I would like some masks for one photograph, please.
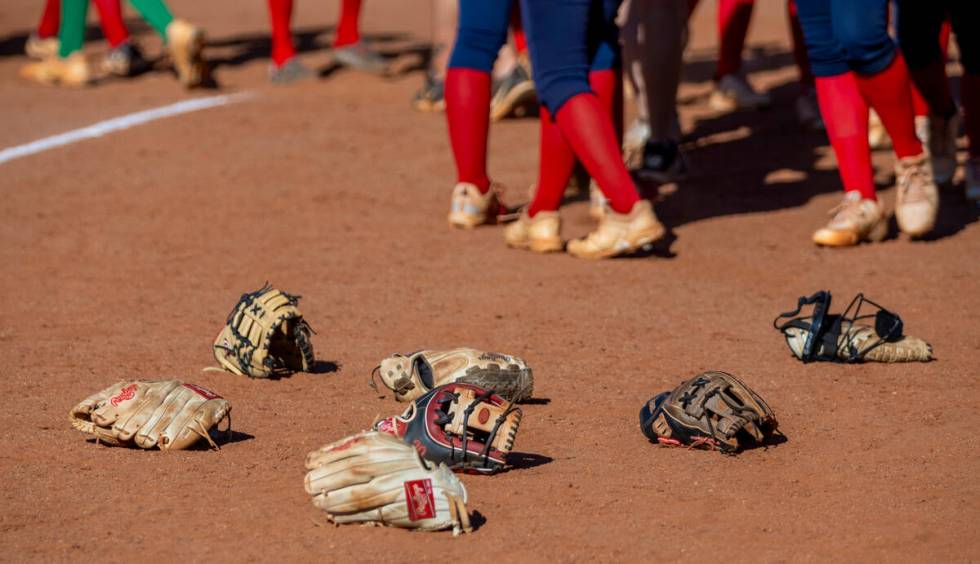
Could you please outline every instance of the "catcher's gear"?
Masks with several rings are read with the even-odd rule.
[[[830,314],[831,295],[830,291],[820,291],[808,297],[799,297],[797,308],[793,311],[780,314],[773,322],[775,328],[783,332],[787,343],[793,354],[803,362],[820,361],[860,362],[865,360],[883,362],[929,361],[933,359],[931,346],[923,340],[916,337],[903,335],[903,322],[898,315],[859,294],[851,302],[842,314]],[[861,315],[861,309],[866,303],[875,309],[873,313]],[[809,305],[813,305],[811,315],[807,316],[799,315],[802,309]]]
[[[464,382],[488,389],[509,400],[519,402],[531,397],[533,389],[533,373],[525,360],[514,356],[468,348],[457,348],[443,351],[423,350],[407,355],[395,354],[383,360],[373,371],[370,384],[377,390],[374,380],[375,372],[379,375],[384,385],[393,391],[398,401],[407,402],[418,398],[436,387],[455,382]]]
[[[450,468],[490,474],[505,468],[507,455],[511,452],[523,413],[512,403],[491,392],[470,384],[455,383],[436,388],[413,402],[403,414],[380,420],[374,425],[374,429],[400,438],[415,447],[423,457],[436,463],[446,463]]]
[[[76,429],[95,436],[98,441],[116,445],[137,446],[146,449],[158,447],[162,450],[176,450],[188,448],[202,437],[214,448],[219,448],[209,434],[223,419],[228,418],[230,431],[230,403],[219,395],[205,388],[177,380],[155,381],[136,380],[120,382],[87,398],[70,411],[70,421]]]
[[[714,449],[727,453],[735,453],[751,442],[763,443],[777,429],[777,422],[771,409],[761,397],[733,375],[710,370],[684,382],[672,391],[664,392],[651,399],[640,411],[640,424],[642,432],[652,441],[669,446],[684,445]]]
[[[311,338],[312,329],[304,319],[298,307],[299,296],[289,294],[273,288],[268,284],[254,292],[244,294],[229,315],[225,326],[218,335],[213,346],[214,357],[222,368],[236,374],[262,378],[284,373],[310,370],[315,361]]]
[[[328,518],[335,523],[363,522],[426,530],[438,530],[452,527],[454,535],[471,531],[469,516],[466,509],[467,493],[464,486],[445,465],[425,462],[415,449],[387,434],[370,431],[358,434],[327,445],[308,454],[306,461],[305,489],[313,498],[313,504],[326,512]]]

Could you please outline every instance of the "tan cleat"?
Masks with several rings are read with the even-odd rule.
[[[21,68],[20,75],[24,78],[44,85],[60,85],[74,87],[84,86],[90,83],[92,79],[90,69],[87,61],[81,52],[77,52],[64,59],[56,57],[49,58],[43,61],[28,64]]]
[[[25,53],[28,57],[41,60],[59,56],[60,41],[57,36],[45,38],[41,38],[35,33],[31,33],[25,43]]]
[[[837,247],[856,245],[863,241],[870,241],[877,242],[883,240],[887,233],[887,223],[882,209],[878,202],[868,199],[862,199],[859,191],[847,191],[841,204],[831,210],[832,218],[828,224],[815,232],[812,237],[813,242],[819,245]]]
[[[206,63],[203,57],[203,50],[205,38],[203,29],[195,26],[184,20],[175,19],[167,26],[166,35],[170,54],[179,80],[185,88],[191,88],[202,85],[206,78]]]
[[[491,184],[490,188],[486,194],[481,193],[475,184],[460,181],[453,189],[450,212],[448,218],[450,225],[458,228],[471,229],[479,225],[495,222],[500,206],[498,194],[500,190],[497,185]]]
[[[562,251],[563,245],[560,236],[560,217],[558,212],[550,211],[540,211],[534,217],[530,217],[525,209],[517,220],[507,225],[504,231],[504,238],[508,246],[515,248],[528,249],[534,252],[542,253]]]
[[[925,153],[917,156],[900,159],[896,165],[897,191],[895,214],[898,225],[901,231],[913,237],[923,236],[934,228],[938,212],[939,200],[938,189],[934,181]]]
[[[628,214],[620,214],[609,208],[596,229],[585,238],[569,241],[567,248],[568,253],[579,258],[596,259],[608,258],[633,252],[661,238],[665,233],[665,229],[654,214],[651,203],[647,200],[639,200]]]

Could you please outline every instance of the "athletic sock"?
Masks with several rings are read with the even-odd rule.
[[[83,45],[88,7],[88,0],[61,0],[61,24],[59,28],[59,39],[60,43],[59,54],[60,58],[66,58],[76,52],[80,51]]]
[[[129,32],[124,23],[122,11],[121,0],[94,0],[96,8],[99,13],[100,22],[100,26],[107,41],[114,48],[125,42],[129,39]]]
[[[961,97],[963,101],[964,115],[964,126],[969,142],[969,155],[974,158],[980,158],[980,74],[964,73],[961,77],[960,87]]]
[[[290,23],[293,7],[293,0],[268,0],[271,26],[271,40],[272,44],[271,53],[273,63],[277,68],[296,55],[292,35],[290,28]]]
[[[618,213],[629,213],[640,197],[631,177],[622,160],[621,151],[611,119],[596,96],[590,92],[576,95],[565,102],[555,117],[555,121],[560,129],[563,137],[572,148],[575,154],[598,184],[613,210]]]
[[[717,29],[719,41],[719,51],[716,78],[738,73],[741,69],[743,48],[754,6],[754,0],[719,0],[717,11]]]
[[[485,193],[489,190],[490,182],[486,170],[491,84],[490,73],[473,69],[451,68],[446,73],[444,92],[449,136],[456,163],[458,182],[467,182],[476,185],[481,192]]]
[[[133,6],[140,14],[143,19],[153,27],[156,32],[162,37],[165,43],[167,42],[167,28],[174,18],[166,4],[161,0],[129,0]]]
[[[602,106],[608,113],[612,119],[618,143],[622,147],[623,129],[623,120],[622,73],[620,69],[590,70],[589,77],[590,87]]]
[[[360,41],[359,24],[358,22],[361,9],[361,0],[341,0],[341,7],[335,40],[333,46],[337,48],[356,43]]]
[[[895,153],[900,158],[919,155],[924,150],[915,133],[913,107],[909,75],[902,54],[897,52],[891,64],[883,70],[873,75],[854,74],[860,93],[868,104],[875,109],[891,139]]]
[[[860,93],[854,73],[848,72],[843,74],[829,77],[816,77],[815,84],[818,102],[829,140],[836,156],[840,176],[845,191],[859,190],[863,198],[876,200],[870,149],[868,138],[868,125],[869,109],[867,103]]]
[[[39,38],[44,39],[57,36],[59,31],[60,19],[60,13],[61,9],[60,0],[47,0],[43,11],[42,16],[37,28],[36,33]]]

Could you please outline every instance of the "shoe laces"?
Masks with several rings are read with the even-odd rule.
[[[849,192],[838,204],[829,210],[828,214],[832,217],[831,223],[860,223],[865,214],[860,196],[851,196]]]
[[[900,167],[898,183],[898,189],[904,203],[923,201],[928,199],[925,187],[929,181],[924,159],[922,162],[911,164],[903,164]]]

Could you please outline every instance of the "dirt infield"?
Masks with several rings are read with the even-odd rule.
[[[751,77],[777,97],[771,111],[720,115],[707,110],[714,28],[711,2],[697,13],[680,106],[693,178],[659,190],[657,210],[677,237],[656,256],[596,263],[506,249],[499,227],[454,233],[445,224],[453,168],[442,116],[414,113],[408,101],[420,82],[417,55],[429,31],[427,1],[368,0],[363,25],[405,72],[387,80],[331,68],[327,52],[336,3],[300,1],[296,20],[305,62],[325,71],[320,80],[276,88],[265,83],[265,2],[173,0],[174,11],[209,28],[222,93],[251,92],[251,100],[166,120],[0,164],[1,392],[12,404],[0,413],[0,560],[200,561],[571,560],[633,561],[658,559],[967,561],[980,556],[980,438],[980,322],[980,232],[975,211],[955,192],[945,192],[938,235],[920,243],[894,237],[883,244],[841,250],[815,249],[808,238],[839,198],[837,176],[823,135],[799,132],[791,108],[796,89],[782,2],[761,0],[750,40]],[[302,485],[304,453],[402,409],[390,396],[381,400],[366,386],[370,370],[389,352],[466,344],[525,356],[535,369],[537,401],[527,407],[517,442],[517,469],[493,477],[463,476],[479,528],[465,537],[353,526],[334,528],[311,505]],[[68,426],[67,412],[79,399],[122,378],[178,377],[216,389],[233,403],[235,439],[217,452],[147,452],[95,446]],[[116,116],[189,98],[165,72],[76,91],[32,87],[16,79],[20,45],[41,9],[35,1],[7,0],[0,9],[0,150]],[[650,396],[706,368],[738,373],[773,405],[787,442],[735,456],[651,446],[638,431],[637,410]],[[938,362],[904,365],[801,365],[769,324],[800,295],[828,288],[843,302],[859,290],[903,315],[907,331],[932,341]],[[262,382],[211,371],[210,343],[236,298],[268,281],[298,294],[314,328],[321,373]],[[536,122],[521,119],[492,127],[490,171],[518,201],[534,178],[537,156]],[[566,239],[591,230],[586,201],[564,207]],[[880,151],[874,158],[887,187],[891,156]],[[158,43],[144,27],[136,27],[152,53]],[[881,192],[890,207],[895,191]]]

